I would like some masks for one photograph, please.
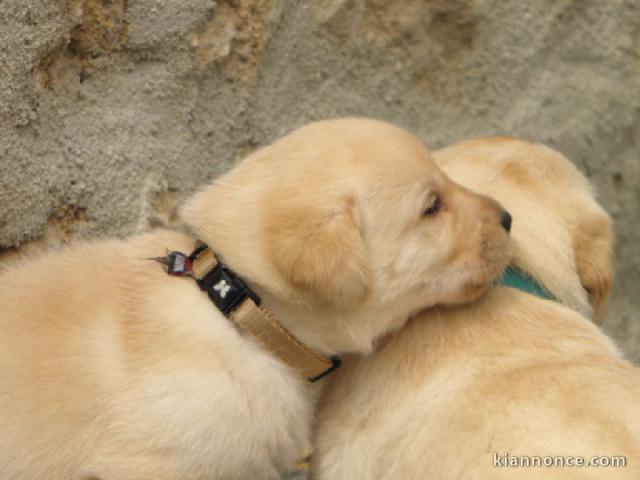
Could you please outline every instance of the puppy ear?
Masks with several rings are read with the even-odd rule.
[[[360,229],[354,200],[350,198],[342,201],[332,209],[314,206],[306,207],[293,207],[275,210],[267,226],[267,236],[271,258],[280,274],[297,289],[308,296],[313,303],[326,307],[345,309],[353,306],[365,300],[371,289],[370,267]]]
[[[578,274],[583,287],[587,292],[595,313],[594,318],[597,324],[602,324],[604,311],[612,285],[613,271],[612,261],[613,237],[611,222],[607,214],[603,212],[599,212],[577,226],[577,230],[574,234],[573,243],[575,255],[575,261]]]

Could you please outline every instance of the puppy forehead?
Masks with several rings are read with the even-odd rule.
[[[481,191],[491,186],[494,190],[497,171],[501,180],[537,195],[538,201],[547,197],[547,192],[562,189],[564,193],[563,201],[572,196],[593,195],[588,181],[572,162],[558,152],[546,146],[517,139],[501,137],[490,137],[461,142],[433,153],[435,160],[443,170],[467,187]]]
[[[412,142],[395,142],[391,141],[381,142],[377,139],[365,145],[359,145],[351,152],[354,164],[362,178],[370,183],[386,185],[390,188],[416,188],[416,185],[424,185],[423,189],[430,185],[437,185],[443,182],[444,174],[432,159],[428,149],[422,142],[414,138]]]
[[[388,123],[371,119],[355,118],[346,118],[314,123],[306,126],[285,138],[285,141],[300,150],[311,150],[323,158],[323,154],[345,156],[356,162],[363,161],[369,164],[379,164],[387,167],[395,163],[411,164],[433,163],[426,145],[417,137],[411,133]]]
[[[255,153],[235,175],[239,177],[242,169],[250,181],[265,186],[266,191],[282,196],[284,191],[288,191],[288,196],[296,197],[312,195],[317,196],[316,200],[328,202],[340,198],[373,192],[379,197],[387,197],[387,201],[405,200],[410,192],[424,192],[431,185],[441,185],[444,174],[434,162],[425,144],[415,136],[390,124],[366,119],[343,119],[312,124]]]

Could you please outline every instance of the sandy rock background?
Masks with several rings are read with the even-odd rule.
[[[630,357],[640,364],[640,282],[640,0],[304,0],[1,0],[0,5],[0,267],[20,255],[81,238],[126,234],[178,222],[174,211],[181,199],[250,151],[311,120],[343,115],[367,115],[389,120],[416,132],[433,148],[473,136],[493,134],[512,135],[548,143],[571,157],[596,185],[600,198],[617,222],[617,283],[606,327]]]

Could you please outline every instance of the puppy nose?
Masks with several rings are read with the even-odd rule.
[[[502,213],[500,222],[503,228],[508,232],[510,232],[512,224],[512,217],[508,211],[504,210]]]

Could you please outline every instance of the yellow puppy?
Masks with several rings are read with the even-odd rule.
[[[436,303],[452,304],[474,300],[492,283],[508,261],[509,217],[496,202],[455,185],[434,164],[425,146],[412,135],[385,123],[362,119],[343,119],[312,124],[255,153],[185,203],[182,217],[197,235],[192,238],[176,232],[158,231],[129,239],[83,245],[8,268],[0,277],[0,479],[9,480],[273,479],[296,462],[307,440],[312,416],[313,390],[307,378],[323,372],[331,354],[370,351],[376,338],[401,326],[410,313]],[[197,237],[210,246],[187,259],[177,254],[161,259],[176,276],[170,276],[150,257],[164,257],[165,249],[191,253]],[[262,298],[262,311],[252,296],[213,261],[212,250]],[[239,295],[243,303],[228,303]]]
[[[612,235],[608,216],[595,201],[589,183],[566,158],[546,147],[512,139],[489,138],[460,143],[433,155],[449,176],[467,187],[493,196],[514,214],[512,265],[530,274],[527,284],[555,297],[555,302],[506,286],[496,287],[472,306],[434,309],[413,318],[399,333],[390,336],[372,357],[350,360],[328,384],[320,407],[312,472],[314,480],[438,480],[461,479],[467,480],[544,478],[563,479],[640,479],[640,372],[623,359],[611,341],[585,317],[602,310],[610,288]]]

